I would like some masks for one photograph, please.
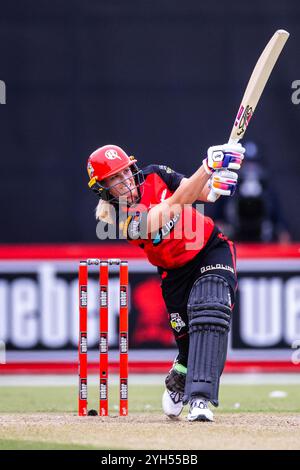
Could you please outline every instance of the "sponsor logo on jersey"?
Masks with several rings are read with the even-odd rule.
[[[167,172],[165,173],[171,174],[169,173],[174,173],[174,169],[173,171],[170,167],[163,165],[159,165],[159,168],[165,171]]]
[[[201,274],[205,273],[206,271],[213,270],[226,270],[231,272],[234,273],[234,269],[230,266],[221,264],[216,264],[214,265],[209,265],[201,268]]]
[[[155,237],[153,240],[153,245],[158,245],[163,239],[167,237],[174,228],[180,217],[180,214],[176,214],[173,218],[168,221],[165,225],[160,228]]]

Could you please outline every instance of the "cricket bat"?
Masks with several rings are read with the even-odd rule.
[[[229,143],[237,143],[243,138],[251,118],[275,64],[289,36],[287,31],[281,29],[276,31],[266,46],[259,58],[252,73],[240,105],[229,139]],[[218,197],[212,189],[207,197],[209,201],[214,202]]]

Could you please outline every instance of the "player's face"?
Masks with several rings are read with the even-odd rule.
[[[135,181],[130,168],[127,168],[123,170],[108,178],[106,178],[104,182],[107,187],[110,187],[109,191],[112,196],[118,198],[123,198],[127,199],[129,203],[134,203],[138,198],[138,192],[135,183]]]

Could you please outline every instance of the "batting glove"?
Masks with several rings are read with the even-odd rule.
[[[203,165],[205,170],[207,174],[210,174],[217,170],[225,169],[234,170],[239,170],[241,166],[244,156],[245,148],[239,143],[226,143],[228,144],[213,146],[208,148],[207,157],[203,161]]]
[[[213,173],[208,183],[211,190],[215,196],[232,196],[235,192],[238,180],[238,176],[235,172],[227,170],[222,170]]]

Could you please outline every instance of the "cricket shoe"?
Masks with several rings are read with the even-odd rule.
[[[195,397],[190,400],[190,407],[187,419],[192,422],[193,421],[206,421],[211,422],[215,419],[214,418],[213,412],[209,409],[208,405],[208,401],[203,398],[199,397]]]
[[[172,391],[166,389],[163,394],[162,401],[162,407],[164,412],[170,419],[174,419],[178,418],[182,411],[184,406],[183,403],[183,393]]]

